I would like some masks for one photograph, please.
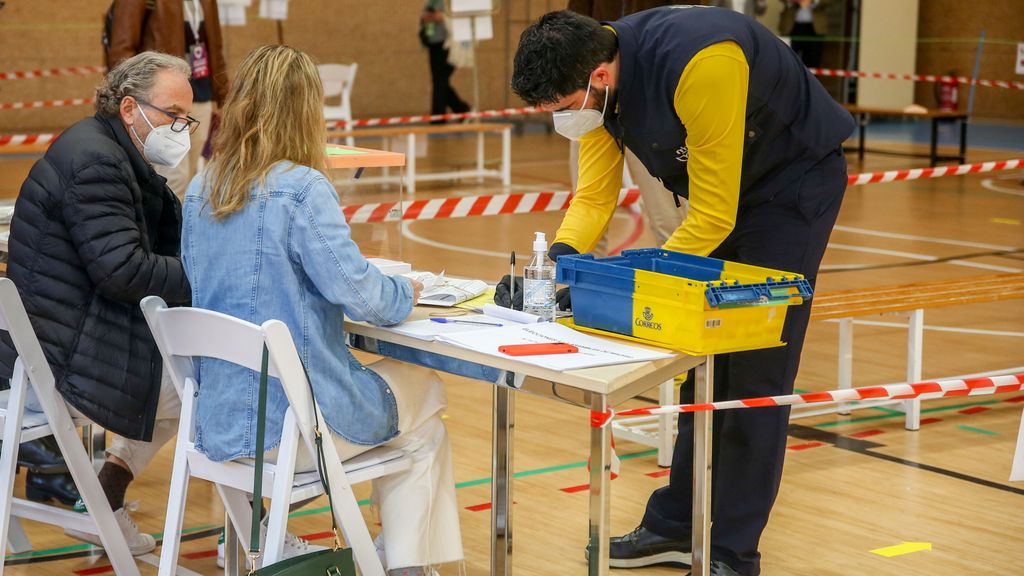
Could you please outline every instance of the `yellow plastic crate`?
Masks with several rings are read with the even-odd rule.
[[[812,295],[810,284],[798,274],[658,249],[625,250],[618,256],[596,259],[590,254],[559,257],[557,265],[557,282],[571,286],[574,324],[577,328],[623,336],[697,355],[714,354],[771,347],[783,345],[781,334],[788,306],[800,304]]]

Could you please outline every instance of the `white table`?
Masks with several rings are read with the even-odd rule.
[[[513,391],[531,394],[602,412],[695,367],[695,403],[710,402],[713,377],[713,356],[697,357],[681,354],[663,360],[560,372],[538,367],[521,361],[496,357],[436,341],[430,342],[399,334],[389,329],[346,320],[345,329],[351,334],[360,336],[358,347],[376,353],[378,340],[498,368],[507,372],[507,386],[495,385],[493,393],[492,448],[492,514],[491,575],[502,576],[512,575],[512,494],[514,407]],[[610,459],[611,427],[591,428],[590,455],[590,507],[589,542],[591,552],[588,573],[593,576],[608,574],[610,494]],[[710,536],[711,412],[696,412],[695,419],[693,534],[693,576],[708,575]],[[411,319],[424,319],[429,311],[418,308]],[[589,418],[581,415],[581,425],[589,425]]]

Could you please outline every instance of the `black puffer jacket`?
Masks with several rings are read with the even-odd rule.
[[[97,424],[127,438],[151,441],[163,362],[139,307],[142,297],[156,294],[172,305],[190,301],[190,287],[180,259],[181,206],[164,181],[142,157],[119,119],[99,115],[80,121],[64,132],[31,170],[19,193],[10,232],[8,274],[17,286],[64,398]],[[5,331],[0,346],[0,372],[11,373],[16,354]]]

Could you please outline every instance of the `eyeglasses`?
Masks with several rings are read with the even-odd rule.
[[[178,116],[168,111],[153,105],[141,99],[137,99],[139,103],[162,113],[172,120],[171,126],[171,130],[175,132],[181,132],[187,129],[190,134],[194,133],[200,125],[200,121],[190,116]]]

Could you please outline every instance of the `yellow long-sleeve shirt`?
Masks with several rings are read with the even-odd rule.
[[[687,133],[689,192],[689,211],[686,218],[663,246],[667,249],[705,256],[721,244],[734,228],[739,201],[749,68],[741,48],[735,42],[720,42],[699,51],[684,69],[674,94],[674,107],[678,120],[685,126]],[[575,196],[553,241],[566,244],[581,252],[590,252],[604,233],[613,214],[622,184],[623,155],[613,137],[602,126],[580,138],[579,178]]]

